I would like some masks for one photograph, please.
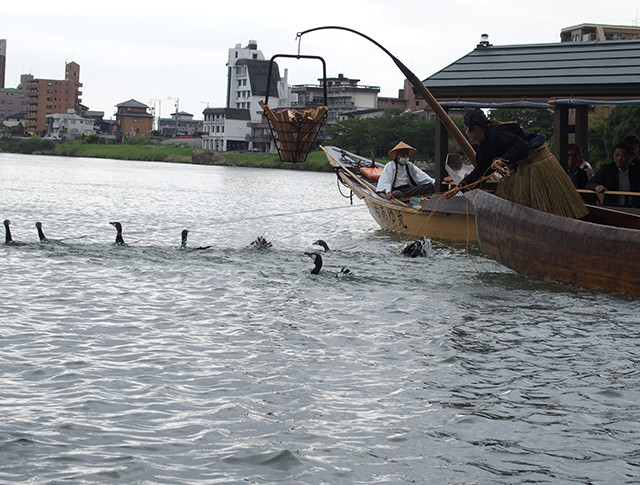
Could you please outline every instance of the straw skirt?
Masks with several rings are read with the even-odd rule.
[[[498,185],[496,195],[516,203],[549,213],[578,219],[588,214],[588,210],[579,194],[572,183],[566,172],[545,144],[539,148],[531,150],[528,157],[517,164],[517,171],[511,173],[503,178]]]

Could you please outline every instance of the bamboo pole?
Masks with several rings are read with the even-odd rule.
[[[466,138],[435,98],[417,77],[400,61],[379,43],[367,36],[359,32],[349,28],[336,26],[328,26],[310,29],[297,34],[297,38],[301,38],[304,34],[318,30],[331,29],[345,30],[361,36],[373,43],[380,48],[391,57],[394,62],[425,100],[441,122],[442,122],[471,162],[475,166],[475,152]]]

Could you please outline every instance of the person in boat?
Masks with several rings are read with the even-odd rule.
[[[626,143],[620,143],[614,147],[613,162],[603,165],[589,181],[587,185],[588,189],[594,190],[598,193],[604,194],[608,191],[640,192],[640,167],[630,164],[632,150]],[[618,195],[604,195],[603,205],[607,206],[630,207],[640,207],[640,196]]]
[[[478,143],[474,170],[462,180],[458,187],[444,194],[448,198],[461,190],[465,191],[477,188],[480,180],[497,169],[508,172],[499,183],[495,194],[505,199],[541,211],[566,217],[579,218],[586,216],[588,211],[565,171],[547,147],[545,135],[525,132],[516,121],[504,123],[488,119],[480,108],[465,107],[464,122],[467,134],[472,141]]]
[[[458,154],[448,154],[445,168],[448,174],[443,180],[444,183],[451,183],[458,184],[469,174],[473,171],[473,167],[467,165],[462,162],[462,157]]]
[[[584,159],[581,146],[578,144],[573,143],[568,145],[567,151],[568,155],[568,164],[572,163],[579,168],[584,170],[587,175],[587,179],[590,179],[593,175],[593,170],[591,164]],[[585,188],[583,187],[576,187],[579,188]]]
[[[567,173],[576,189],[585,189],[590,177],[587,171],[583,166],[583,161],[581,154],[581,149],[579,145],[575,144],[570,144],[568,147],[568,166]]]
[[[387,200],[432,194],[434,191],[434,186],[435,180],[419,168],[409,161],[409,157],[418,151],[409,145],[401,141],[393,149],[389,151],[389,156],[394,159],[387,163],[378,181],[376,192],[383,193]]]
[[[527,158],[530,148],[528,141],[531,134],[527,133],[516,123],[503,123],[489,120],[481,109],[466,107],[463,120],[466,132],[470,140],[478,143],[474,170],[466,176],[458,185],[463,187],[474,184],[482,177],[490,173],[492,162],[497,158],[504,160],[510,170],[514,170],[518,161]]]
[[[640,137],[636,134],[629,134],[621,141],[626,144],[630,147],[632,152],[629,162],[631,165],[635,165],[640,167]]]

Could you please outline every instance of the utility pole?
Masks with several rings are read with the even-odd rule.
[[[175,99],[176,103],[175,105],[176,109],[175,114],[175,138],[179,137],[178,136],[178,122],[179,102],[179,98],[168,97],[167,99]]]

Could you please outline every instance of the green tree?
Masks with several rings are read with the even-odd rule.
[[[619,143],[629,134],[640,134],[640,106],[627,106],[619,105],[612,109],[607,117],[601,116],[595,117],[592,125],[589,129],[589,144],[588,148],[589,160],[593,165],[598,166],[612,161],[614,146]]]
[[[387,110],[382,116],[371,118],[364,118],[356,117],[336,122],[333,126],[326,130],[331,139],[331,143],[363,156],[369,156],[372,149],[376,157],[386,156],[389,150],[401,140],[415,147],[423,157],[433,156],[435,149],[435,120],[426,120],[409,112],[404,112],[397,110]]]
[[[505,122],[506,121],[517,121],[525,131],[545,134],[549,140],[553,135],[553,131],[554,119],[553,110],[544,108],[500,108],[489,111],[489,119]]]

